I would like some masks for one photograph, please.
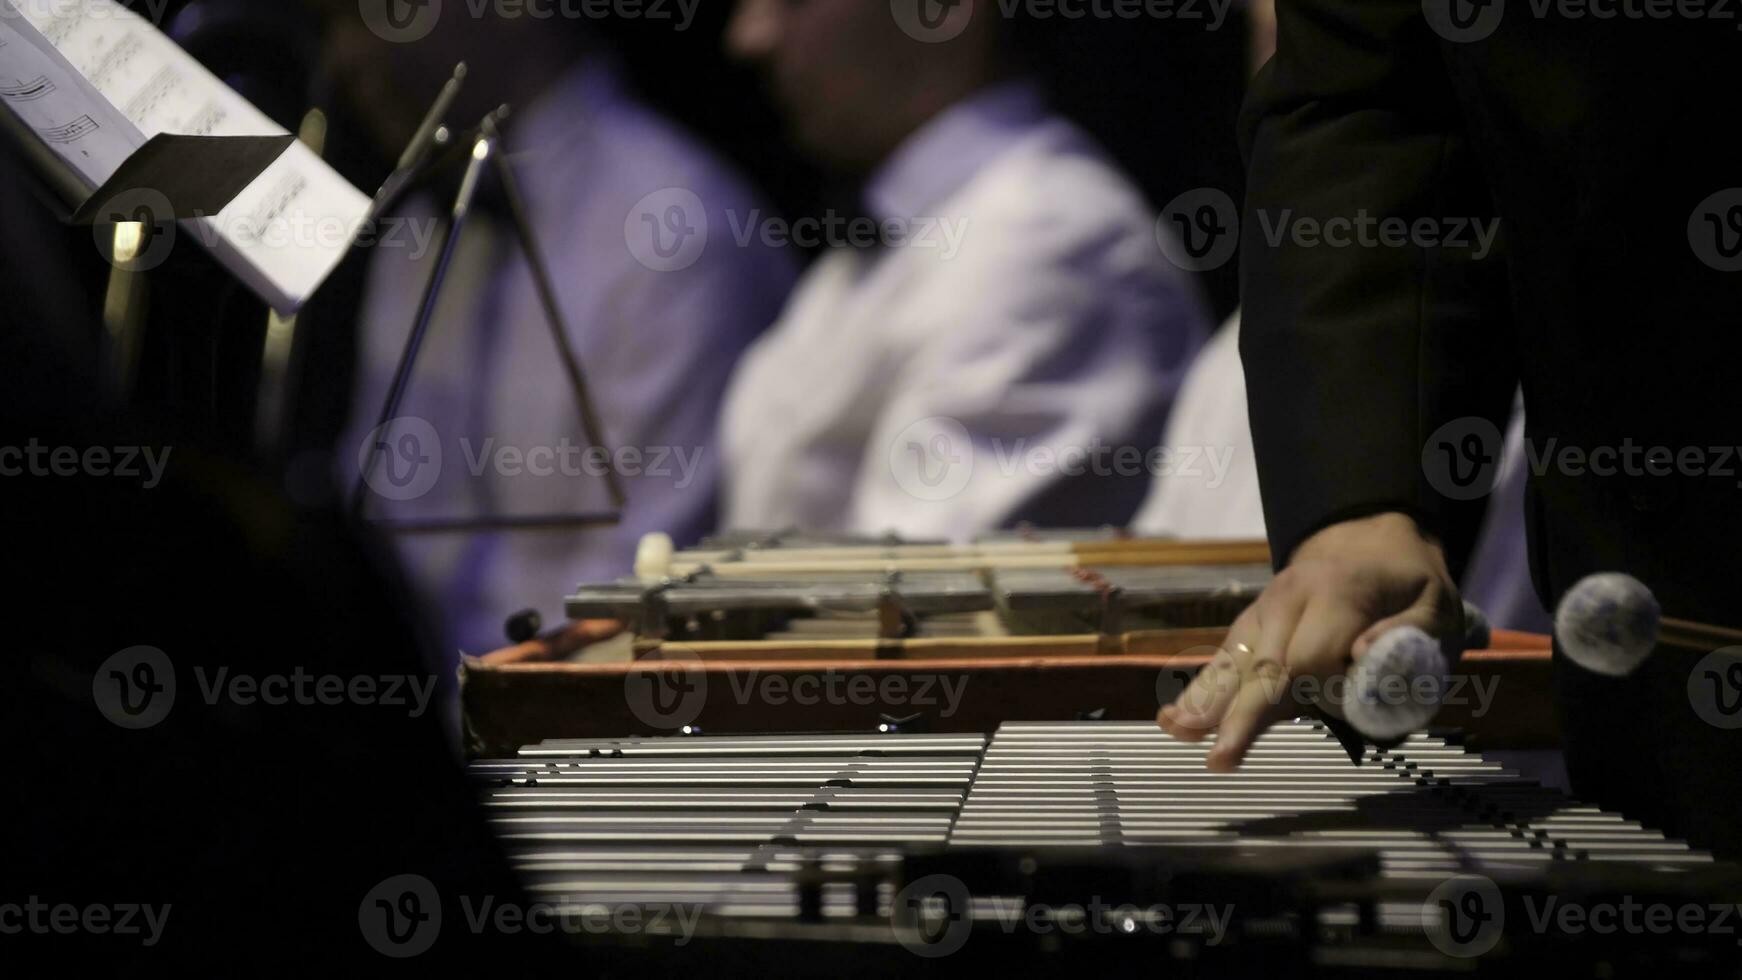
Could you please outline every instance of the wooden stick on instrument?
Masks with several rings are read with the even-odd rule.
[[[494,651],[476,659],[483,664],[494,666],[519,663],[548,662],[563,660],[587,646],[610,639],[622,633],[626,626],[617,620],[584,620],[568,623],[528,641]]]
[[[1724,647],[1742,645],[1742,630],[1699,622],[1665,617],[1661,620],[1659,641],[1660,645],[1701,652],[1707,652]]]

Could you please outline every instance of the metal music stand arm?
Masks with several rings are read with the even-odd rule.
[[[468,73],[466,64],[462,62],[455,66],[453,74],[440,91],[399,158],[393,171],[378,189],[367,216],[367,222],[372,223],[400,201],[415,182],[429,170],[432,158],[450,144],[451,136],[444,123],[464,84]]]
[[[274,313],[269,318],[261,360],[261,379],[256,404],[256,440],[262,453],[269,456],[280,453],[290,433],[296,378],[303,373],[307,347],[295,315],[283,318]],[[401,154],[391,174],[377,190],[359,228],[372,230],[385,212],[396,204],[416,181],[432,169],[432,160],[453,141],[444,121],[463,86],[468,71],[464,62],[457,64],[449,80],[443,86]],[[324,124],[315,139],[310,139],[312,111],[304,119],[298,139],[312,147],[318,155],[324,155]]]
[[[378,437],[397,416],[429,328],[459,240],[487,167],[502,151],[498,122],[508,112],[505,106],[487,115],[474,132],[467,168],[439,241],[437,264],[429,278],[374,432]],[[594,445],[603,446],[602,433],[583,374],[571,345],[544,258],[528,222],[511,168],[500,159],[495,166],[511,210],[511,221],[528,260],[553,337],[578,400],[586,436]],[[392,532],[411,534],[448,533],[494,530],[527,530],[608,526],[620,523],[625,499],[617,474],[608,468],[605,477],[613,508],[607,512],[450,520],[439,519],[381,520],[372,522]],[[363,520],[369,483],[379,462],[380,446],[367,452],[352,499],[352,514]]]
[[[397,414],[425,339],[463,228],[471,212],[485,163],[495,151],[494,136],[481,134],[473,143],[465,174],[451,209],[448,221],[441,230],[437,263],[425,286],[416,315],[375,428],[371,431],[378,434]],[[372,448],[366,455],[352,501],[354,515],[362,517],[370,479],[374,474],[381,453]]]
[[[578,401],[585,435],[593,446],[605,447],[603,432],[584,372],[574,351],[550,275],[550,268],[527,217],[528,211],[511,163],[505,153],[494,168],[507,203],[515,233],[524,253],[544,310],[546,322]],[[614,467],[605,467],[604,477],[613,509],[620,512],[627,505],[619,474]],[[500,144],[500,137],[494,116],[487,116],[480,127],[485,136]]]

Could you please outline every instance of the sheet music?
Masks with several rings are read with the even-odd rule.
[[[221,136],[282,135],[285,131],[215,76],[150,23],[112,0],[0,0],[0,24],[18,24],[3,8],[10,4],[64,59],[109,108],[134,126],[138,145],[160,133]],[[291,313],[301,306],[346,254],[368,210],[370,200],[302,144],[297,142],[217,216],[182,224],[232,271],[280,312]],[[93,138],[76,116],[49,120],[74,140]],[[93,186],[101,185],[120,163],[117,159]],[[94,118],[98,133],[114,123]]]
[[[86,193],[99,188],[146,139],[139,129],[101,95],[36,27],[0,2],[0,100],[35,134],[61,162],[76,173]]]

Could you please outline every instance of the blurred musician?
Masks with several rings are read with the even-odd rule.
[[[1731,334],[1742,291],[1735,267],[1738,203],[1732,159],[1711,146],[1726,130],[1725,78],[1742,45],[1729,22],[1671,18],[1583,19],[1488,7],[1476,22],[1410,1],[1283,0],[1276,52],[1246,106],[1250,169],[1245,225],[1243,354],[1270,541],[1284,572],[1232,629],[1223,661],[1161,715],[1162,726],[1185,739],[1217,732],[1211,767],[1234,768],[1260,730],[1296,706],[1266,696],[1272,678],[1339,673],[1387,628],[1408,623],[1448,637],[1462,625],[1456,580],[1482,512],[1480,500],[1453,500],[1423,460],[1443,439],[1467,466],[1492,463],[1494,449],[1443,434],[1483,422],[1500,432],[1521,378],[1534,457],[1528,504],[1533,575],[1546,606],[1592,571],[1627,571],[1654,589],[1667,617],[1736,625],[1742,510],[1736,479],[1690,463],[1736,441]],[[1602,678],[1557,657],[1556,684],[1569,773],[1575,793],[1718,851],[1742,852],[1742,733],[1699,717],[1689,693],[1694,658],[1662,648],[1629,678]],[[1500,220],[1499,249],[1480,256],[1469,242],[1332,249],[1265,235],[1284,212],[1320,222],[1366,214],[1417,221]],[[1588,464],[1607,458],[1618,465],[1606,476]]]
[[[714,526],[719,461],[713,433],[728,373],[744,346],[771,321],[791,282],[790,255],[754,242],[734,248],[728,216],[756,213],[758,200],[720,161],[636,100],[611,57],[584,25],[487,10],[480,18],[452,5],[423,40],[395,45],[371,33],[352,3],[333,13],[330,44],[335,70],[389,152],[397,154],[456,61],[468,63],[466,91],[449,122],[468,127],[496,103],[511,103],[506,160],[515,169],[603,423],[612,457],[589,456],[575,396],[558,361],[536,291],[504,210],[489,197],[468,225],[400,416],[428,421],[441,441],[439,476],[427,491],[401,500],[392,490],[367,504],[372,514],[429,518],[570,514],[607,508],[601,466],[613,466],[624,480],[629,505],[620,526],[608,530],[436,536],[399,542],[424,593],[441,603],[452,642],[475,652],[500,644],[505,618],[533,602],[554,622],[562,589],[581,580],[614,577],[630,565],[639,536],[658,529],[684,541]],[[407,233],[398,248],[379,248],[366,310],[350,447],[366,445],[434,259]],[[452,196],[451,185],[415,208],[415,232]],[[713,227],[712,245],[688,253],[684,228]],[[341,462],[356,466],[356,448]]]
[[[760,65],[798,143],[860,187],[859,229],[878,228],[832,249],[810,269],[777,325],[755,345],[733,379],[723,423],[727,458],[726,523],[740,528],[785,526],[956,538],[1024,519],[1053,524],[1120,522],[1135,510],[1149,475],[1083,461],[1083,452],[1149,445],[1206,330],[1193,286],[1163,258],[1142,196],[1086,135],[1049,110],[1011,51],[1007,24],[988,6],[952,5],[941,25],[901,17],[905,5],[739,0],[728,39],[734,53]]]

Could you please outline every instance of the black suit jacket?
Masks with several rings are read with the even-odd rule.
[[[1467,551],[1483,506],[1447,482],[1449,460],[1467,475],[1499,446],[1470,436],[1504,429],[1515,385],[1522,382],[1528,420],[1532,567],[1547,605],[1587,572],[1625,570],[1653,587],[1668,614],[1720,622],[1742,621],[1742,459],[1742,395],[1736,386],[1742,341],[1742,270],[1742,211],[1742,171],[1737,73],[1742,72],[1742,10],[1719,18],[1570,18],[1527,1],[1413,0],[1280,0],[1278,53],[1257,78],[1242,119],[1250,182],[1242,228],[1244,319],[1242,343],[1267,520],[1279,562],[1313,531],[1338,520],[1395,508],[1415,515],[1444,540],[1456,567]],[[1313,238],[1314,221],[1428,221],[1402,245],[1372,228],[1365,245],[1338,224],[1339,248]],[[1499,236],[1485,249],[1470,224],[1497,221]]]

